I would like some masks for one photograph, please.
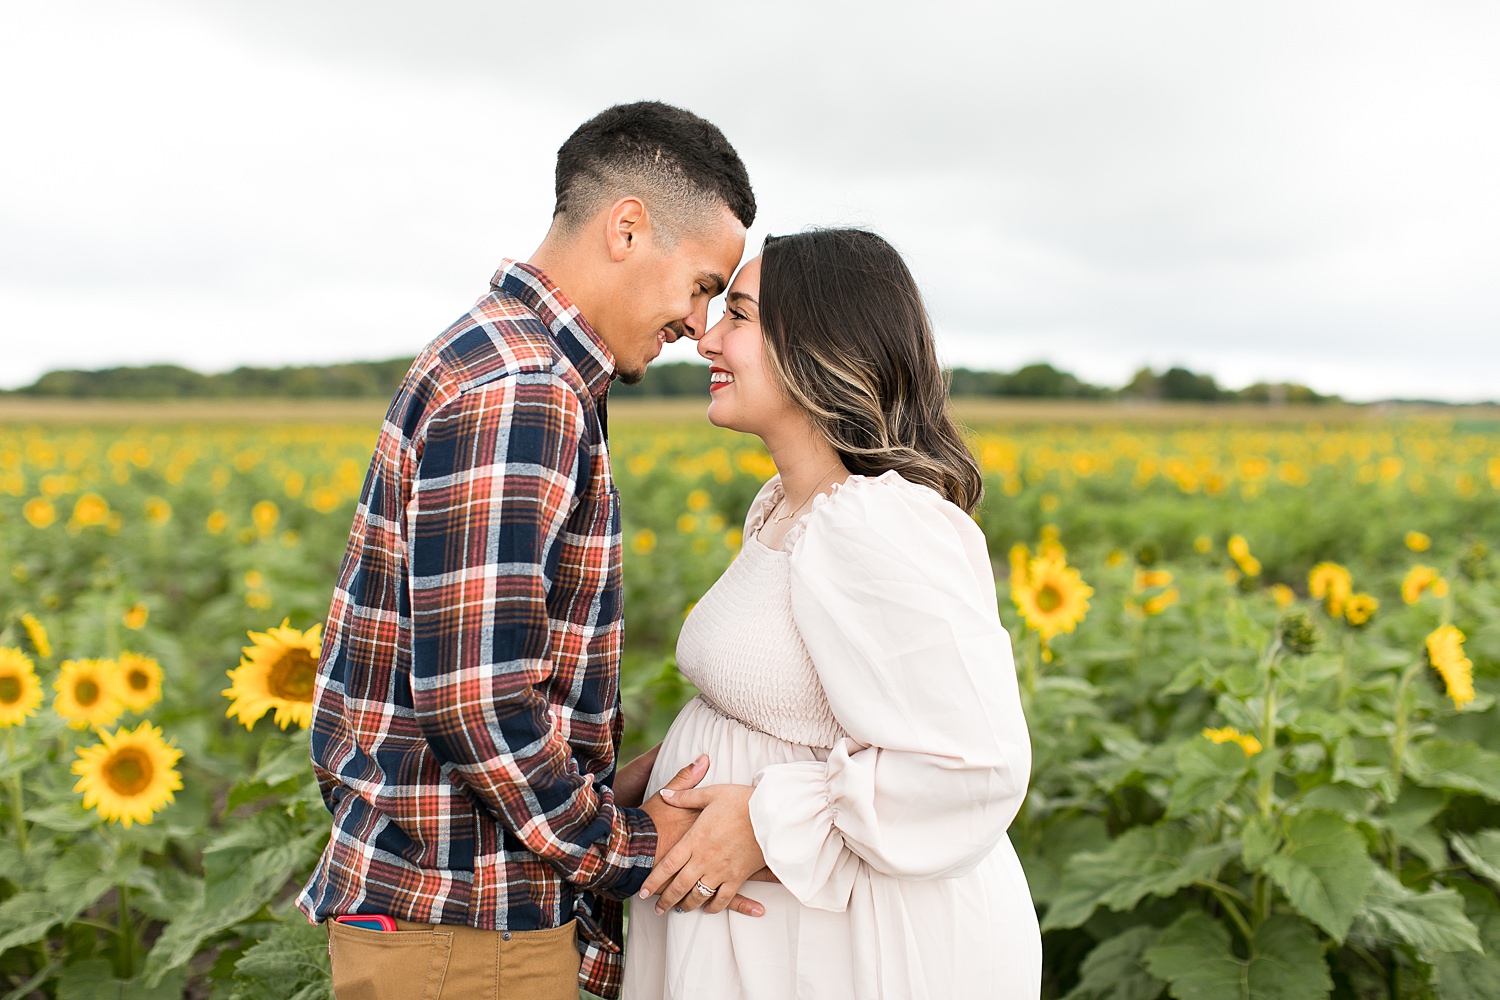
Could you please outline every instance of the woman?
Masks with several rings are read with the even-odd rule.
[[[1005,832],[1021,805],[1029,775],[1030,745],[984,538],[969,515],[982,493],[977,469],[946,409],[946,387],[919,292],[898,254],[882,238],[858,230],[824,230],[773,240],[735,277],[723,317],[699,342],[711,368],[710,422],[761,437],[779,470],[750,507],[740,555],[684,622],[677,650],[679,668],[703,691],[676,717],[661,747],[646,795],[702,753],[710,765],[700,787],[672,795],[674,805],[703,809],[696,824],[657,867],[633,910],[626,953],[626,998],[787,998],[1038,997],[1041,941],[1025,878]],[[763,903],[766,914],[756,920],[723,911],[737,891]]]

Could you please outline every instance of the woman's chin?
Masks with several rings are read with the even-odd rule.
[[[706,413],[708,421],[715,426],[727,429],[736,430],[731,417],[721,405],[716,405],[717,401],[710,400]]]

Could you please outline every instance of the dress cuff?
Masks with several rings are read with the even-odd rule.
[[[860,862],[846,847],[837,826],[827,787],[827,764],[816,760],[791,762],[765,767],[755,776],[749,806],[752,828],[770,870],[799,901],[809,907],[836,912],[846,911]]]

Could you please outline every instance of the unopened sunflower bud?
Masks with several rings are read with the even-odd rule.
[[[1292,610],[1284,614],[1280,623],[1280,638],[1283,646],[1291,655],[1304,656],[1315,650],[1319,642],[1319,633],[1309,616],[1301,610]]]

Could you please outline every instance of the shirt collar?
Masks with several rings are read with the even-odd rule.
[[[611,351],[563,291],[541,270],[525,262],[504,259],[491,282],[492,289],[523,303],[544,322],[564,353],[579,373],[592,395],[598,397],[604,394],[615,375],[615,362]]]

